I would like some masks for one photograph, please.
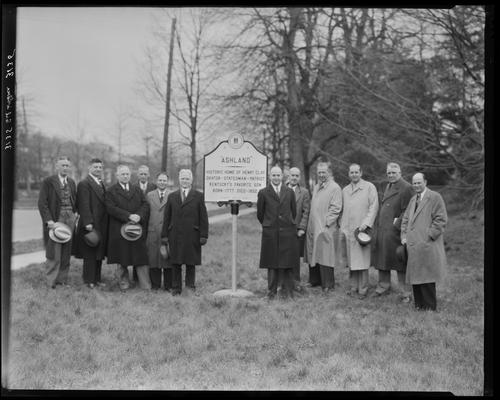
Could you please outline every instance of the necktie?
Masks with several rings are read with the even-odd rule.
[[[420,201],[420,193],[418,193],[416,199],[415,208],[414,212],[416,212],[417,209]]]
[[[325,184],[323,183],[325,182],[322,182],[319,187],[319,190],[323,189]]]
[[[162,192],[160,192],[160,204],[162,202],[164,197],[164,193]]]
[[[62,186],[64,190],[67,186],[67,180],[65,179],[63,179],[63,185]]]
[[[128,192],[129,188],[128,190],[128,184],[125,184],[124,186],[124,190]]]
[[[183,190],[182,189],[181,194],[182,202],[184,202],[186,197],[185,191]]]

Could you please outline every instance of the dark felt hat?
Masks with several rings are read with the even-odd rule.
[[[370,243],[372,239],[369,228],[364,231],[360,231],[357,227],[354,232],[354,235],[356,239],[360,244],[360,245],[364,246]]]
[[[100,234],[94,229],[93,229],[84,235],[84,240],[87,245],[91,247],[95,247],[99,245],[100,241]]]
[[[402,245],[401,245],[396,248],[396,256],[399,261],[406,266],[408,258],[407,249],[407,248],[406,244]]]

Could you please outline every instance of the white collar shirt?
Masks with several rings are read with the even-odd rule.
[[[67,183],[67,177],[62,177],[62,176],[58,174],[58,177],[62,187],[63,186]]]

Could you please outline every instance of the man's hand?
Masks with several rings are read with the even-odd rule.
[[[139,215],[135,214],[131,214],[129,217],[129,221],[130,220],[135,223],[138,223],[140,220],[141,219]]]
[[[201,237],[200,239],[200,243],[202,246],[206,244],[207,242],[207,238]]]
[[[93,225],[91,224],[89,224],[85,226],[85,229],[88,231],[92,231],[93,227]]]
[[[306,232],[302,229],[299,229],[297,232],[297,236],[300,237],[302,237],[305,233]]]
[[[361,226],[360,224],[359,231],[363,232],[369,227],[365,224],[362,224]]]
[[[49,220],[48,222],[47,220],[47,225],[48,229],[52,229],[54,225],[54,221],[53,220]]]
[[[407,243],[406,237],[405,239],[404,237],[401,241],[401,244],[404,245]]]

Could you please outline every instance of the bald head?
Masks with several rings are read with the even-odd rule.
[[[412,180],[412,184],[414,189],[416,193],[422,193],[425,189],[427,185],[427,182],[423,173],[417,173],[413,175]]]
[[[280,184],[281,183],[283,174],[282,175],[282,170],[279,166],[275,166],[271,168],[270,175],[270,179],[272,184],[276,186]]]

